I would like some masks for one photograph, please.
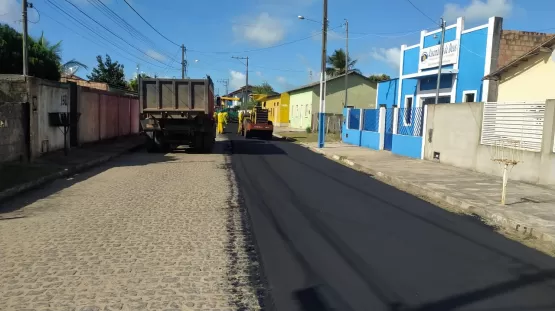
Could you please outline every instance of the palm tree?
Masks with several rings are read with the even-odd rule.
[[[333,77],[340,75],[345,74],[346,54],[343,49],[338,49],[330,56],[328,56],[326,62],[330,66],[326,68],[326,75]],[[358,69],[354,68],[354,67],[358,60],[353,60],[349,57],[348,63],[349,65],[349,72],[355,72],[360,74],[362,72]]]
[[[71,59],[70,61],[63,63],[61,62],[62,40],[53,45],[51,45],[45,37],[43,31],[40,37],[37,41],[37,44],[52,53],[56,58],[59,64],[61,74],[71,75],[74,74],[81,68],[88,69],[86,65],[80,62],[75,59]]]

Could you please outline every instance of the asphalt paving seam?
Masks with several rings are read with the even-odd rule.
[[[232,159],[234,148],[234,141],[230,139],[230,145],[229,153],[225,155],[225,160],[228,167],[228,177],[232,186],[233,184],[235,194],[234,203],[236,207],[240,209],[242,230],[248,243],[245,245],[250,245],[255,250],[249,249],[244,250],[250,255],[249,268],[249,274],[251,282],[255,282],[256,293],[261,310],[273,311],[277,310],[274,298],[271,292],[271,288],[266,273],[264,262],[261,255],[261,251],[253,229],[253,221],[244,199],[243,192],[239,185],[234,169],[235,169]],[[254,261],[258,263],[257,267],[252,264]]]

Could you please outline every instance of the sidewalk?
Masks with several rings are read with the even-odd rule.
[[[500,205],[502,182],[500,178],[434,162],[412,159],[398,156],[386,151],[378,151],[341,143],[327,143],[323,149],[317,149],[315,143],[303,144],[314,151],[371,174],[377,178],[410,193],[432,199],[464,211],[478,215],[487,221],[495,225],[527,236],[531,235],[541,240],[555,242],[555,190],[540,186],[509,180],[506,206]]]
[[[144,138],[140,136],[129,136],[87,145],[79,148],[74,148],[69,151],[69,155],[65,156],[63,150],[59,150],[54,152],[49,153],[37,159],[31,163],[9,162],[0,164],[0,201],[16,195],[29,189],[38,187],[48,182],[58,178],[71,175],[77,172],[108,161],[143,144]]]
[[[306,132],[306,129],[300,129],[288,127],[283,127],[275,126],[274,129],[274,133],[292,132]]]

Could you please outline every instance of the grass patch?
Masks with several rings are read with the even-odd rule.
[[[318,133],[295,132],[279,132],[279,135],[286,137],[295,141],[306,143],[315,142],[319,141],[318,140]],[[325,142],[337,142],[341,141],[341,137],[339,133],[329,133],[325,135]]]

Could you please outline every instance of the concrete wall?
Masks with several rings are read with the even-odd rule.
[[[523,62],[516,67],[512,67],[503,73],[499,82],[498,95],[498,101],[544,101],[549,98],[555,98],[555,89],[553,83],[553,77],[555,77],[555,63],[551,58],[551,53],[542,53],[524,62]]]
[[[30,159],[36,158],[44,153],[64,148],[64,136],[60,127],[51,126],[49,120],[49,112],[70,112],[70,84],[14,75],[0,75],[0,161],[6,161],[20,158],[25,155]],[[77,87],[77,110],[81,115],[77,128],[77,138],[80,144],[139,132],[139,103],[136,97],[129,96],[87,88]],[[70,132],[66,142],[70,144]],[[29,146],[24,142],[29,140]],[[2,122],[5,118],[9,122]]]
[[[348,105],[358,108],[376,108],[376,97],[377,83],[372,82],[358,75],[351,74],[348,78]],[[326,113],[341,114],[344,107],[345,97],[345,82],[344,78],[327,81],[326,94]],[[317,105],[313,111],[317,113],[319,105],[319,89],[315,92]]]
[[[345,121],[342,126],[342,140],[343,142],[348,144],[360,146],[361,140],[361,131],[357,129],[348,129],[345,124]]]
[[[400,135],[392,134],[392,145],[391,152],[400,155],[408,157],[420,159],[421,158],[422,140],[423,138],[419,136],[414,136]]]
[[[376,103],[378,106],[384,104],[387,108],[391,108],[395,105],[397,105],[398,89],[398,85],[399,79],[392,79],[387,81],[379,82],[377,86],[377,98]]]
[[[492,147],[479,144],[480,140],[483,111],[483,103],[466,103],[458,105],[429,105],[426,127],[427,138],[424,149],[424,159],[433,160],[434,152],[440,152],[440,162],[492,175],[502,176],[502,171],[499,165],[491,160],[493,153]],[[537,153],[533,152],[523,151],[521,157],[522,161],[513,168],[510,175],[510,179],[540,184],[555,185],[555,154],[553,149],[555,130],[555,99],[547,102],[544,124],[542,151]]]
[[[26,130],[28,119],[29,107],[27,104],[20,102],[4,102],[0,101],[0,162],[16,160],[23,160],[27,158],[28,154],[26,143]]]
[[[139,102],[137,98],[89,88],[82,87],[78,87],[78,112],[82,114],[78,124],[78,135],[80,144],[121,136],[138,133],[139,129]]]
[[[25,144],[25,128],[27,125],[25,118],[25,112],[29,113],[29,106],[24,104],[27,100],[27,82],[23,77],[16,75],[2,75],[0,81],[0,162],[23,159],[28,156],[28,151]]]
[[[36,88],[36,94],[38,97],[38,109],[37,113],[38,121],[38,138],[32,142],[34,150],[40,150],[41,153],[62,149],[64,148],[64,135],[59,127],[50,126],[48,114],[56,112],[69,112],[69,102],[70,98],[69,89],[69,84],[39,79],[33,79],[33,83]],[[69,142],[69,133],[68,135],[68,144]]]
[[[80,143],[94,142],[100,139],[100,93],[96,92],[91,92],[84,88],[78,87],[77,89],[78,103],[77,108],[81,116],[78,123],[78,139]]]
[[[369,148],[376,150],[379,150],[380,144],[380,136],[381,134],[377,132],[366,131],[362,131],[361,133],[360,144],[361,146]]]

